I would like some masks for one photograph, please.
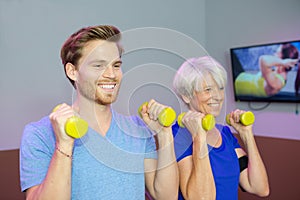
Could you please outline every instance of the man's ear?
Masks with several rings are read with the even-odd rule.
[[[71,63],[67,63],[65,66],[65,70],[67,75],[71,80],[76,81],[77,79],[77,71],[75,66]]]

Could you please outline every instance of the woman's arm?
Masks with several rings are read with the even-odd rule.
[[[185,199],[215,199],[216,197],[216,191],[214,179],[210,163],[209,154],[207,143],[207,133],[203,130],[201,122],[204,115],[198,112],[189,111],[183,117],[182,121],[185,126],[191,134],[193,139],[193,151],[192,156],[189,156],[183,159],[178,163],[179,167],[180,181],[180,185],[181,191]]]
[[[241,187],[247,191],[247,192],[255,194],[259,196],[264,197],[269,195],[269,189],[268,178],[266,170],[263,162],[259,152],[252,133],[243,133],[241,134],[241,138],[245,146],[245,149],[247,153],[248,159],[248,167],[240,173],[240,183]],[[242,157],[240,156],[247,154],[241,149],[236,149],[236,150],[238,157]]]
[[[237,148],[236,151],[237,155],[239,158],[247,154],[248,158],[248,164],[246,169],[241,172],[240,177],[240,183],[241,187],[247,191],[247,192],[255,194],[259,196],[269,196],[269,186],[267,172],[260,154],[256,144],[252,130],[252,125],[245,126],[239,123],[239,115],[245,111],[236,110],[235,112],[231,113],[230,122],[234,129],[238,132],[243,143],[245,147],[245,152],[242,148]]]
[[[180,181],[180,188],[183,195],[186,200],[210,199],[214,200],[216,197],[216,191],[214,179],[211,168],[208,152],[207,144],[204,139],[202,142],[200,137],[196,136],[193,140],[193,152],[192,156],[189,156],[183,159],[178,163],[179,167]]]

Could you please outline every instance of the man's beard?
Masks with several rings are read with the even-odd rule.
[[[111,104],[116,101],[119,91],[120,87],[116,88],[114,93],[108,94],[102,93],[97,91],[97,88],[93,88],[92,85],[88,84],[86,84],[85,87],[83,87],[79,85],[77,87],[81,95],[85,98],[98,104],[105,105]]]

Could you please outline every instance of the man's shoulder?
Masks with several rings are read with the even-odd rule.
[[[49,135],[53,135],[53,131],[52,126],[50,121],[49,116],[45,116],[43,117],[37,121],[33,121],[25,125],[25,127],[23,131],[23,138],[30,138],[34,137],[45,138],[49,138]]]
[[[51,123],[49,117],[50,116],[45,116],[39,119],[40,120],[30,122],[25,125],[25,128],[40,129],[47,128],[51,127]]]

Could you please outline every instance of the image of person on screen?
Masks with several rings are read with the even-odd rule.
[[[299,96],[300,84],[300,58],[298,62],[298,66],[297,73],[295,83],[295,90],[296,96]]]
[[[23,132],[20,150],[20,179],[22,192],[26,192],[26,199],[77,199],[138,200],[145,199],[145,191],[152,199],[177,199],[179,183],[178,170],[174,149],[172,128],[160,125],[157,119],[159,114],[166,106],[159,103],[152,99],[140,111],[141,117],[135,116],[126,116],[113,110],[112,103],[116,101],[123,76],[121,55],[122,57],[123,49],[120,43],[121,33],[115,26],[101,25],[85,27],[77,31],[68,38],[61,48],[61,58],[66,76],[70,81],[77,93],[71,106],[64,102],[48,115],[38,121],[27,124]],[[81,137],[71,137],[69,127],[75,115],[88,123],[87,132]],[[80,129],[84,122],[82,122],[71,131]]]
[[[274,55],[261,55],[259,58],[259,67],[260,71],[258,73],[254,74],[246,72],[243,72],[238,75],[235,80],[235,89],[236,95],[245,95],[261,97],[266,97],[276,95],[286,85],[287,79],[287,74],[292,68],[296,66],[299,58],[299,53],[296,47],[290,43],[280,44]]]
[[[210,129],[205,129],[202,125],[202,120],[209,114],[215,117],[219,116],[223,106],[227,76],[225,69],[214,59],[208,56],[189,59],[181,65],[176,74],[173,81],[173,86],[176,93],[187,106],[188,110],[182,119],[183,127],[176,123],[173,127],[174,142],[180,177],[180,190],[179,199],[191,199],[234,200],[238,200],[238,190],[239,186],[247,192],[261,196],[268,196],[269,192],[269,187],[267,173],[264,164],[257,147],[253,133],[252,125],[245,126],[239,123],[240,115],[246,111],[236,109],[228,114],[231,125],[239,135],[245,147],[244,150],[240,145],[237,139],[228,126],[218,123]]]

